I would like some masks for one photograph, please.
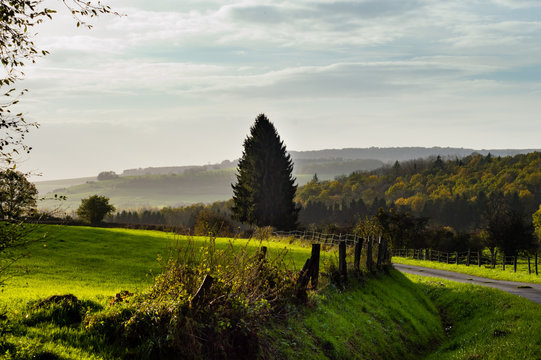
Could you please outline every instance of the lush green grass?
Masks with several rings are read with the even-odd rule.
[[[412,258],[394,257],[391,260],[396,263],[420,266],[437,269],[452,271],[482,277],[493,279],[541,284],[541,276],[535,275],[535,273],[529,274],[528,275],[526,263],[526,270],[522,269],[522,271],[513,272],[513,265],[506,265],[506,269],[504,272],[500,264],[494,269],[489,266],[483,265],[480,267],[474,264],[468,266],[464,265],[448,264],[441,262],[428,261],[411,259]],[[532,270],[534,270],[533,263],[532,264]]]
[[[438,312],[429,299],[412,283],[399,272],[392,270],[390,276],[381,274],[375,277],[353,280],[345,290],[331,286],[313,300],[318,306],[307,308],[285,324],[279,324],[269,330],[268,338],[270,350],[275,358],[292,359],[414,359],[434,349],[444,337]]]
[[[3,302],[12,299],[16,301],[40,298],[56,294],[72,293],[81,298],[100,298],[113,295],[121,290],[133,291],[149,285],[152,279],[151,272],[155,273],[161,269],[158,257],[166,257],[170,248],[175,245],[182,246],[188,237],[157,231],[58,226],[41,226],[31,236],[38,241],[30,245],[31,256],[18,262],[16,269],[19,274],[9,280],[1,295]],[[237,246],[245,245],[255,250],[263,245],[268,247],[270,253],[282,251],[287,247],[289,263],[292,269],[300,268],[310,255],[310,249],[307,245],[297,242],[264,241],[222,238],[217,238],[216,243],[217,248],[227,247],[231,240]],[[197,243],[203,243],[209,239],[205,237],[190,237]],[[333,256],[323,254],[323,259]],[[23,270],[28,273],[22,275]]]
[[[6,314],[7,321],[0,316],[0,328],[8,328],[8,334],[5,339],[7,345],[3,346],[0,335],[0,349],[11,348],[11,352],[19,350],[19,358],[26,358],[24,347],[34,354],[38,351],[43,354],[49,351],[68,359],[106,358],[110,352],[98,339],[91,338],[81,326],[60,326],[49,321],[26,323],[27,319],[45,316],[31,305],[36,301],[52,295],[73,294],[83,301],[91,312],[106,306],[112,296],[122,290],[136,291],[142,290],[151,284],[153,277],[148,275],[152,272],[157,273],[162,269],[157,257],[166,257],[172,246],[181,246],[188,241],[186,236],[154,231],[57,226],[44,226],[38,228],[32,235],[36,241],[29,248],[32,256],[21,260],[15,268],[20,274],[8,280],[0,295],[0,314]],[[254,251],[264,245],[268,247],[269,255],[288,249],[286,257],[290,267],[298,269],[310,255],[310,248],[304,244],[293,241],[264,241],[218,238],[215,243],[217,248],[224,248],[232,242],[236,246],[245,246]],[[201,244],[209,239],[204,237],[190,237],[193,242]],[[333,255],[322,254],[323,260]],[[26,274],[20,273],[24,269]]]
[[[414,275],[406,275],[428,295],[441,312],[448,333],[447,338],[439,348],[427,358],[435,359],[541,359],[541,306],[526,299],[503,292],[495,289]]]
[[[541,350],[541,307],[526,300],[491,289],[401,274],[392,270],[389,275],[353,279],[345,289],[330,286],[310,298],[311,306],[293,311],[293,315],[285,322],[277,322],[266,331],[263,340],[267,355],[271,358],[311,358],[394,359],[428,357],[432,359],[531,358]],[[0,297],[0,329],[7,332],[0,338],[0,349],[18,354],[18,358],[29,358],[37,354],[55,354],[64,359],[109,359],[113,352],[95,335],[91,336],[79,323],[66,324],[66,310],[59,311],[58,307],[35,308],[35,301],[51,295],[71,293],[83,300],[79,313],[94,312],[107,306],[110,297],[121,290],[143,289],[151,283],[150,271],[161,271],[157,256],[166,256],[170,247],[185,242],[186,237],[154,231],[55,226],[44,226],[33,235],[38,239],[47,233],[47,237],[31,246],[32,257],[25,259],[19,264],[28,268],[28,274],[11,278]],[[265,244],[271,254],[288,248],[291,267],[299,268],[309,256],[310,246],[290,240],[262,242],[219,238],[215,245],[221,249],[233,241],[238,246],[246,246],[255,250]],[[444,325],[452,326],[446,338],[440,319],[440,312],[444,317]],[[323,262],[333,259],[334,254],[322,253]],[[194,236],[193,241],[203,243],[207,238]]]

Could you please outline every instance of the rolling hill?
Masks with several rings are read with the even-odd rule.
[[[226,200],[232,196],[231,184],[235,181],[235,173],[238,160],[230,161],[226,160],[219,164],[192,166],[153,167],[125,170],[118,178],[98,181],[96,177],[35,182],[41,196],[50,198],[54,194],[66,196],[67,200],[61,205],[62,209],[69,212],[77,208],[82,198],[95,194],[107,196],[118,209],[135,209],[145,207],[177,206]],[[316,174],[320,180],[328,180],[357,171],[370,171],[398,161],[435,156],[439,155],[443,158],[451,159],[464,157],[473,153],[486,154],[490,153],[496,156],[505,156],[530,152],[534,150],[478,150],[458,148],[443,148],[439,147],[429,148],[414,147],[398,148],[332,149],[312,151],[290,151],[294,164],[294,174],[299,185],[305,185]],[[58,207],[58,201],[46,200],[40,202],[39,206],[44,209]]]

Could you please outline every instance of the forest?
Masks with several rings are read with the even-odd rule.
[[[487,231],[501,231],[494,227],[510,219],[517,222],[518,232],[533,233],[532,217],[541,202],[541,152],[504,157],[476,154],[448,161],[438,157],[400,162],[371,171],[356,172],[330,180],[320,181],[316,173],[311,181],[297,189],[296,200],[299,207],[299,228],[339,233],[358,231],[365,219],[374,218],[391,233],[394,228],[400,228],[400,238],[395,230],[394,245],[400,247],[406,246],[419,247],[428,246],[442,250],[456,250],[472,248],[495,248],[486,239],[499,236],[488,236]],[[116,223],[178,225],[193,233],[220,232],[226,235],[249,231],[246,227],[232,219],[229,200],[208,205],[200,204],[183,207],[168,207],[161,209],[142,209],[138,211],[122,211],[108,217],[108,221]],[[532,237],[527,235],[522,241],[527,244],[521,247],[534,247]]]
[[[495,157],[490,154],[486,155],[475,154],[459,159],[443,161],[441,157],[413,160],[401,163],[397,161],[391,166],[368,172],[357,172],[328,181],[318,181],[317,177],[298,190],[296,200],[303,208],[301,215],[302,223],[318,223],[329,218],[332,222],[344,225],[352,221],[355,216],[363,216],[375,213],[380,207],[393,208],[418,216],[427,217],[435,224],[449,226],[458,231],[473,230],[480,227],[490,199],[503,198],[513,209],[531,215],[541,203],[541,153],[535,152],[507,157]]]

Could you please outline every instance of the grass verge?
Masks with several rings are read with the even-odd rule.
[[[332,285],[311,299],[317,305],[305,308],[284,323],[277,323],[267,329],[266,337],[269,359],[416,359],[434,348],[444,337],[438,312],[426,295],[403,275],[392,269],[389,275],[381,274],[371,277],[352,280],[345,290]]]
[[[419,260],[401,257],[393,257],[391,262],[402,264],[419,266],[436,269],[452,271],[486,278],[510,281],[541,284],[541,276],[535,275],[535,273],[529,274],[526,272],[521,272],[513,273],[513,265],[507,265],[505,271],[501,270],[501,265],[494,269],[489,266],[483,265],[480,267],[476,265],[472,265],[468,266],[464,265],[448,264],[439,262]]]
[[[541,306],[523,298],[500,291],[495,289],[416,275],[405,275],[412,281],[430,298],[440,311],[447,335],[446,339],[438,349],[425,358],[429,359],[539,359],[541,355]]]

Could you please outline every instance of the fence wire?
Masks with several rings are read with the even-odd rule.
[[[312,231],[303,231],[296,230],[292,231],[276,231],[272,233],[273,236],[278,237],[294,237],[294,238],[312,242],[312,243],[329,244],[336,244],[345,243],[348,245],[353,245],[360,242],[364,243],[366,239],[355,234],[331,234],[323,233]],[[381,241],[381,237],[374,237],[370,239],[372,239],[379,243]]]
[[[538,254],[536,253],[531,256],[510,256],[496,252],[493,256],[489,254],[479,251],[449,252],[427,249],[391,249],[392,256],[408,258],[451,264],[484,267],[497,269],[518,271],[538,274]]]

